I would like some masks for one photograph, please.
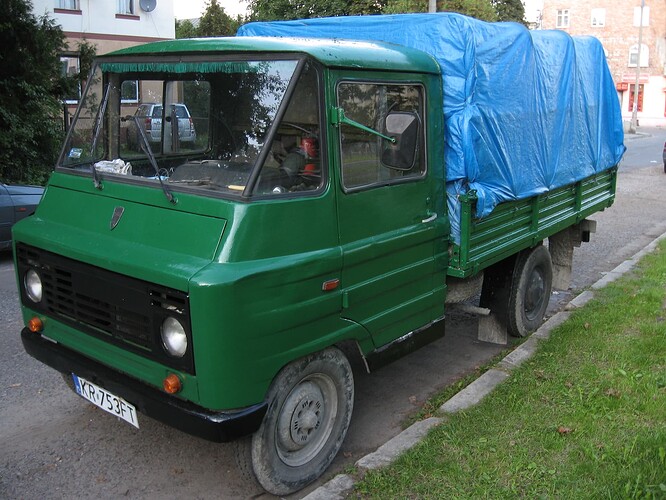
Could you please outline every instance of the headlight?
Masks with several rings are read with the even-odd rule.
[[[182,357],[186,352],[188,345],[187,335],[183,326],[178,320],[172,317],[168,317],[164,321],[161,327],[161,334],[163,345],[169,354],[175,357]]]
[[[24,285],[26,293],[29,299],[36,303],[41,302],[42,298],[43,290],[42,283],[41,279],[39,275],[34,269],[29,269],[25,275],[24,280]]]

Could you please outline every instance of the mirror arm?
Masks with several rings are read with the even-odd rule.
[[[395,137],[390,137],[383,134],[375,130],[365,126],[355,121],[350,119],[345,116],[344,109],[340,107],[332,107],[331,110],[331,123],[336,127],[342,124],[350,125],[351,126],[380,137],[394,144],[396,143]]]

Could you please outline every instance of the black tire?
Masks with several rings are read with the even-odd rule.
[[[265,490],[275,495],[286,495],[301,489],[322,475],[339,451],[348,429],[353,408],[354,388],[352,369],[345,355],[338,348],[329,348],[320,352],[295,361],[283,368],[273,382],[268,394],[269,407],[260,428],[252,437],[238,444],[237,459],[241,470],[248,468],[242,464],[249,460],[255,477]]]
[[[552,288],[553,271],[550,253],[544,246],[541,245],[521,252],[517,257],[511,281],[507,314],[507,330],[511,336],[523,337],[534,331],[541,325],[548,306]]]

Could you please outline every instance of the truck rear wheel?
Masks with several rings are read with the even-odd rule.
[[[350,423],[353,408],[354,388],[352,369],[345,355],[338,348],[330,348],[290,363],[277,376],[268,393],[269,407],[260,428],[252,437],[239,445],[247,447],[244,452],[245,460],[249,460],[255,477],[265,490],[275,495],[286,495],[299,490],[318,478],[330,464],[340,449]],[[241,462],[241,469],[245,468]]]
[[[542,323],[549,302],[552,286],[553,273],[551,259],[549,251],[541,245],[520,253],[516,260],[510,286],[507,316],[507,329],[509,334],[514,336],[523,337],[537,329]]]

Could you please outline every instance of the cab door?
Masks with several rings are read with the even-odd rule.
[[[361,324],[371,333],[376,348],[443,317],[445,271],[436,263],[436,244],[442,241],[442,227],[434,210],[432,181],[426,163],[425,138],[425,87],[419,82],[348,81],[340,80],[336,87],[336,105],[331,111],[335,125],[333,135],[337,139],[340,189],[338,196],[339,236],[343,252],[343,317]]]

